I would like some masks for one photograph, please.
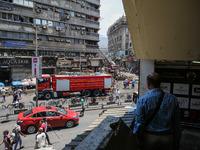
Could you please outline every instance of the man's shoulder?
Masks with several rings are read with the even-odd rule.
[[[169,97],[173,99],[177,99],[178,98],[174,95],[170,93],[165,93],[165,96]]]

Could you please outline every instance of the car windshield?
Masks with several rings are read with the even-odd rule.
[[[31,109],[29,110],[28,110],[23,113],[23,117],[25,117],[33,113],[32,109]]]
[[[63,114],[67,115],[68,114],[66,110],[60,108],[54,107],[57,109],[55,110]]]

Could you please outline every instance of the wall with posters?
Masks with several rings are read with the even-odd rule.
[[[157,64],[156,66],[155,64],[155,71],[159,73],[161,77],[161,88],[166,92],[174,94],[178,99],[179,103],[179,108],[180,106],[181,110],[182,125],[188,127],[200,128],[200,70],[198,69],[191,69],[193,68],[197,68],[197,66],[193,67],[187,65],[180,67],[178,64],[177,67],[176,67],[168,65],[167,67],[163,68]]]

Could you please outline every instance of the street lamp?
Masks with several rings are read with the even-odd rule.
[[[20,16],[27,21],[29,23],[35,28],[35,57],[38,57],[37,41],[37,25],[32,23],[26,18],[24,16]],[[35,88],[36,92],[36,107],[38,107],[38,78],[36,78],[36,90]],[[44,27],[42,26],[47,26],[47,25],[52,23],[48,23],[44,25],[41,26]]]

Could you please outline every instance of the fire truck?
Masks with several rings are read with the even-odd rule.
[[[89,74],[91,75],[51,75],[53,76],[47,75],[42,75],[42,79],[39,80],[38,85],[38,94],[39,96],[44,98],[45,99],[49,99],[53,98],[69,96],[71,92],[80,92],[81,94],[82,95],[87,97],[92,96],[96,97],[106,93],[109,93],[112,85],[112,75],[102,74],[97,75],[93,74],[94,75]]]

